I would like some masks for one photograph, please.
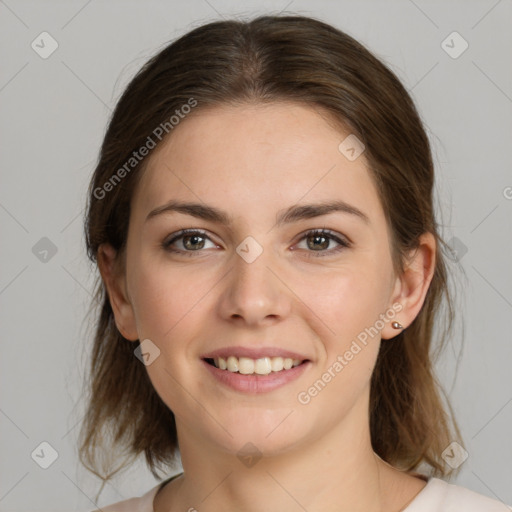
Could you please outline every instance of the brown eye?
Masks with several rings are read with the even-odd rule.
[[[187,249],[200,249],[204,247],[204,239],[202,236],[194,235],[185,235],[180,238],[183,240],[183,246]],[[197,241],[200,241],[203,240],[202,243]]]
[[[319,257],[331,255],[337,253],[346,248],[350,247],[351,244],[346,240],[339,237],[328,230],[313,230],[306,233],[301,240],[306,240],[306,249],[308,253],[319,253],[317,254],[313,254],[314,257]],[[334,241],[338,246],[331,249],[328,248]],[[312,254],[308,254],[309,257]]]
[[[162,243],[162,247],[167,251],[177,253],[190,255],[194,252],[200,252],[200,250],[205,248],[205,244],[207,240],[211,241],[204,231],[192,229],[181,231]],[[182,245],[176,249],[173,246],[178,242]]]
[[[330,243],[330,238],[324,235],[308,235],[307,239],[310,244],[308,244],[308,247],[312,249],[316,249],[316,248],[325,250],[326,248],[327,250]]]

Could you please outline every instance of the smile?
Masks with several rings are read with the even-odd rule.
[[[255,395],[270,392],[285,386],[298,378],[312,366],[312,362],[308,359],[304,360],[278,357],[261,357],[257,359],[230,356],[223,358],[219,357],[202,359],[203,366],[214,379],[222,385],[235,391]]]
[[[299,365],[304,362],[299,359],[286,358],[280,357],[264,357],[256,359],[245,357],[238,358],[234,356],[230,356],[226,358],[218,357],[205,359],[207,363],[214,366],[219,369],[234,373],[239,373],[245,375],[257,374],[258,375],[267,375],[274,372],[276,373],[284,370],[288,370]]]

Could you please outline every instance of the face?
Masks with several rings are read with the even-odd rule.
[[[333,128],[318,112],[306,106],[282,104],[214,108],[184,120],[154,153],[133,198],[127,245],[125,284],[127,305],[116,311],[116,324],[127,338],[149,340],[157,356],[146,368],[157,393],[175,414],[180,441],[191,436],[213,449],[235,453],[249,441],[265,454],[278,453],[298,448],[350,424],[354,430],[361,429],[367,420],[369,384],[383,334],[397,335],[390,325],[393,319],[401,320],[396,304],[399,282],[393,273],[388,229],[376,189],[369,174],[364,154],[351,162],[337,147],[349,135]],[[266,356],[291,356],[305,363],[265,375],[242,374],[215,368],[203,359],[220,350],[224,356],[253,356],[260,373],[282,364],[278,358],[266,360]],[[346,208],[328,212],[302,206],[345,202]],[[178,211],[164,207],[172,202],[195,203],[203,207]],[[251,360],[237,363],[251,373]]]

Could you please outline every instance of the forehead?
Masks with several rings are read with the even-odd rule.
[[[199,110],[183,120],[150,156],[147,167],[133,199],[134,209],[144,213],[172,199],[201,201],[238,214],[248,213],[251,208],[275,212],[291,204],[340,199],[356,206],[367,213],[370,218],[384,215],[363,154],[351,162],[338,147],[351,133],[335,127],[323,113],[315,108],[293,103],[274,103],[264,105],[225,106]]]

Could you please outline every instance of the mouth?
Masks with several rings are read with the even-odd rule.
[[[266,351],[258,350],[256,354],[247,354],[251,350],[242,350],[238,352],[245,352],[245,356],[239,353],[235,357],[223,349],[222,354],[208,354],[201,358],[202,365],[214,379],[223,386],[235,391],[251,395],[272,392],[290,384],[304,375],[313,364],[311,360],[285,356],[300,356],[297,354],[288,352],[283,354],[283,350],[275,349],[274,353],[281,351],[282,355],[265,356]],[[246,357],[252,355],[254,357]]]
[[[247,357],[241,357],[230,356],[226,357],[203,358],[204,361],[217,369],[232,373],[238,373],[244,375],[267,375],[287,371],[310,361],[307,359],[298,359],[286,357],[274,357],[266,356],[255,359]]]
[[[292,351],[276,345],[269,344],[265,346],[227,346],[201,355],[200,359],[203,366],[213,378],[223,386],[235,391],[253,395],[274,391],[291,384],[305,374],[313,364],[312,360],[303,353]]]

